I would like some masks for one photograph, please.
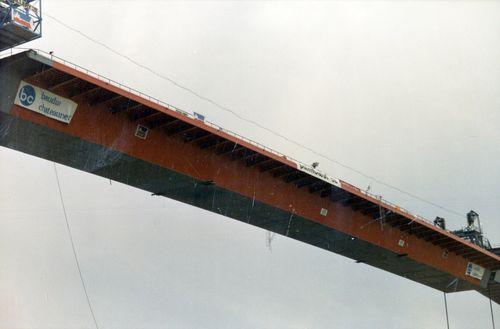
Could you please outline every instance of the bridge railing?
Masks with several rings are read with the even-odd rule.
[[[114,80],[74,63],[52,54],[40,49],[26,48],[21,48],[19,47],[14,49],[15,51],[8,52],[0,56],[0,58],[8,57],[16,53],[19,53],[28,50],[34,51],[36,53],[40,53],[51,59],[52,61],[56,61],[64,65],[86,74],[104,82],[124,90],[149,101],[150,102],[158,104],[166,109],[174,111],[195,120],[195,116],[191,113],[159,99],[142,92],[129,86]],[[261,149],[283,158],[291,160],[300,164],[301,162],[286,155],[278,151],[268,147],[263,144],[248,138],[240,134],[225,128],[215,123],[208,120],[202,121],[207,125],[236,137]]]

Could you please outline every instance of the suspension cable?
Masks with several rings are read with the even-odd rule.
[[[491,316],[492,324],[492,328],[495,329],[495,325],[493,309],[491,295],[491,288],[492,287],[488,286],[488,290],[489,300]]]
[[[202,94],[166,75],[160,73],[148,66],[143,64],[131,57],[115,49],[103,42],[70,25],[46,12],[43,14],[65,28],[77,34],[91,42],[104,48],[105,49],[163,80],[167,81],[178,88],[183,90],[225,112],[229,113],[235,117],[245,122],[249,123],[266,131],[286,141],[325,159],[330,162],[346,169],[363,177],[371,180],[385,187],[398,192],[411,198],[432,206],[436,208],[463,219],[464,215],[461,212],[441,205],[435,202],[433,202],[413,193],[386,182],[351,166],[341,161],[335,159],[293,139],[237,112],[231,108],[222,104],[215,100]]]
[[[446,292],[443,292],[445,308],[446,319],[447,325],[447,329],[450,329],[449,319],[448,308],[447,301]]]

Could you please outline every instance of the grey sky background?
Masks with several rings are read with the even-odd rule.
[[[135,59],[250,118],[297,141],[386,182],[463,213],[473,209],[479,213],[488,238],[500,244],[500,92],[500,1],[430,2],[178,2],[156,1],[44,1],[44,11]],[[278,235],[269,251],[263,230],[141,191],[58,165],[64,197],[85,279],[100,328],[145,328],[446,328],[442,293],[345,258]],[[40,329],[93,327],[68,240],[52,163],[1,147],[0,160],[0,328]],[[377,184],[249,124],[140,69],[125,60],[67,30],[47,17],[44,23],[44,38],[31,44],[148,93],[184,109],[203,113],[212,121],[309,163],[318,161],[322,170],[361,187],[372,186],[372,190],[424,217],[445,216],[451,229],[462,227],[464,220]],[[488,301],[476,292],[448,295],[451,328],[491,328]],[[496,320],[500,323],[500,308],[494,304]]]

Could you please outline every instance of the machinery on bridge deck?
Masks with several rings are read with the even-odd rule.
[[[479,246],[488,250],[493,249],[488,239],[484,237],[478,214],[472,210],[467,214],[467,226],[459,230],[453,231],[453,235],[454,234]]]
[[[485,238],[483,232],[478,213],[472,210],[466,215],[467,219],[467,226],[459,230],[450,231],[451,233],[480,247],[491,251],[494,249],[487,238]],[[441,229],[446,230],[446,223],[445,218],[440,217],[436,217],[434,221],[434,225],[441,228]]]
[[[0,0],[0,51],[6,50],[33,40],[40,38],[42,34],[41,0]]]

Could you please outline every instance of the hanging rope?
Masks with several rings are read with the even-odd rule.
[[[446,292],[443,292],[445,308],[446,318],[447,325],[447,329],[450,329],[449,321],[448,308],[447,303]]]
[[[495,329],[495,325],[493,309],[491,295],[491,289],[488,285],[488,290],[489,300],[491,316],[492,324],[492,328]]]
[[[63,212],[64,214],[68,235],[70,240],[73,254],[80,279],[84,292],[90,312],[96,329],[100,329],[99,328],[91,303],[83,277],[75,246],[69,223],[60,183],[57,168],[55,161],[53,164],[60,198]]]

